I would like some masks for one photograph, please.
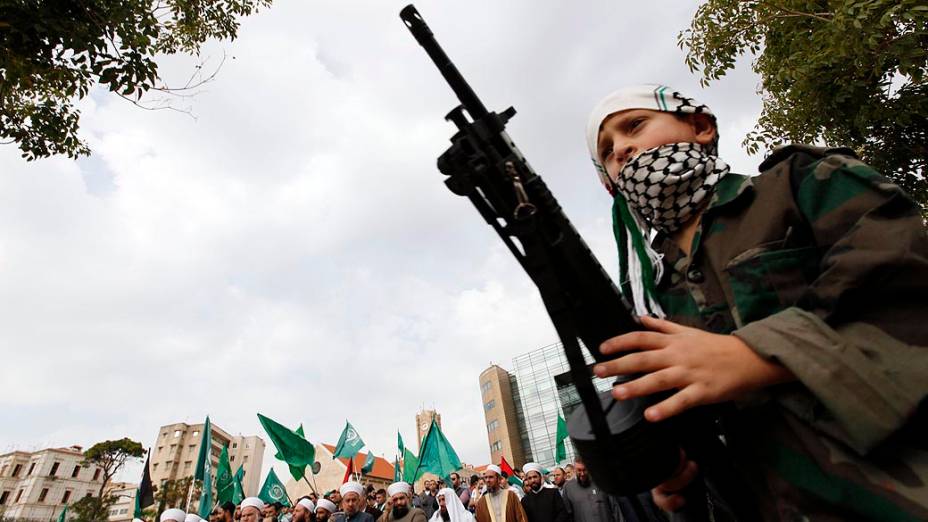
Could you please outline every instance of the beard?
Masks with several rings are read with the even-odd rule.
[[[447,510],[446,508],[443,508],[439,511],[441,519],[447,522],[450,521],[450,515]]]
[[[398,519],[403,517],[407,515],[409,511],[409,506],[401,506],[397,505],[393,506],[391,512],[394,519]]]
[[[315,518],[316,522],[325,522],[329,519],[329,515],[330,514],[326,513],[323,515],[319,513],[315,513]]]

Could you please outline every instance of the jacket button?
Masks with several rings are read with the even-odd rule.
[[[704,275],[702,271],[697,268],[693,267],[687,271],[686,277],[688,281],[695,284],[699,284],[705,281]]]

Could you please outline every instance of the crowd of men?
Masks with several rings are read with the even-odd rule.
[[[384,490],[351,481],[321,496],[315,493],[299,498],[292,507],[274,503],[269,504],[256,497],[245,498],[238,506],[230,502],[217,506],[209,516],[209,522],[613,522],[664,521],[664,516],[653,504],[648,495],[618,498],[605,493],[593,483],[582,460],[578,458],[573,464],[548,471],[536,463],[528,463],[521,469],[514,470],[515,476],[511,481],[497,465],[488,465],[482,476],[474,474],[467,480],[456,472],[449,475],[449,484],[443,479],[425,481],[423,491],[417,493],[409,483],[395,482]],[[205,522],[195,514],[188,514],[179,509],[167,509],[160,516],[160,522]]]

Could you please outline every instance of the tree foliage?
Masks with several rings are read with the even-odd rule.
[[[202,490],[201,484],[196,483],[191,490],[191,484],[193,481],[193,476],[175,480],[165,480],[156,488],[155,495],[155,506],[159,506],[158,510],[176,507],[185,509],[188,496],[192,499],[198,499]]]
[[[752,66],[762,79],[763,110],[756,127],[742,142],[750,152],[788,142],[822,143],[851,146],[866,161],[900,185],[924,207],[928,202],[928,92],[928,7],[923,0],[773,0],[709,0],[700,6],[689,28],[679,33],[679,45],[687,51],[686,62],[691,70],[699,72],[704,86],[726,74],[742,54],[751,53],[755,58]]]
[[[89,147],[78,135],[80,112],[74,105],[96,85],[102,85],[114,93],[137,103],[148,90],[176,91],[159,80],[156,54],[199,54],[200,46],[208,39],[235,39],[239,28],[239,17],[250,15],[260,7],[270,5],[271,0],[81,0],[0,0],[0,110],[0,139],[17,144],[27,160],[63,153],[71,157],[89,154]]]
[[[88,496],[80,499],[68,507],[69,513],[69,520],[72,522],[102,522],[108,520],[110,508],[115,504],[118,499],[112,495],[107,495],[103,497]]]
[[[129,459],[139,459],[145,455],[145,450],[141,444],[128,438],[117,440],[110,440],[97,443],[84,452],[83,466],[98,466],[103,473],[98,496],[102,498],[111,480]]]

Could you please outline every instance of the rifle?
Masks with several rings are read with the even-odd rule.
[[[680,446],[667,424],[646,422],[642,412],[656,400],[652,397],[618,401],[609,392],[597,393],[578,340],[582,341],[596,362],[610,360],[598,348],[606,339],[643,328],[628,304],[562,210],[556,199],[508,135],[504,127],[517,112],[511,107],[499,113],[489,112],[434,38],[433,34],[414,6],[409,5],[400,12],[401,19],[438,68],[461,103],[445,116],[458,129],[451,139],[451,147],[437,159],[438,169],[447,176],[444,183],[456,195],[467,197],[498,235],[538,288],[547,311],[560,337],[583,408],[577,408],[568,418],[568,434],[599,487],[610,494],[631,495],[647,491],[672,476],[680,461]]]

